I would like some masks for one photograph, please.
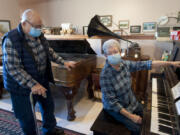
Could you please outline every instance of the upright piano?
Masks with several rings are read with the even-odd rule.
[[[152,80],[151,81],[148,86],[147,93],[147,97],[145,105],[143,120],[142,134],[145,135],[179,135],[180,133],[180,103],[180,82],[179,84],[180,78],[180,68],[175,68],[171,66],[169,66],[162,69],[161,73],[156,73],[151,75]],[[174,45],[172,53],[170,60],[175,61],[179,61],[180,59],[180,42],[176,41],[178,42],[174,42]]]
[[[65,96],[67,101],[67,105],[68,113],[67,119],[71,121],[75,119],[75,111],[73,107],[73,98],[76,94],[80,85],[81,81],[86,78],[88,79],[88,86],[87,91],[88,89],[89,98],[93,98],[92,82],[91,73],[95,67],[96,65],[96,54],[88,42],[85,37],[71,36],[46,36],[47,40],[49,41],[50,47],[52,47],[56,53],[58,53],[64,60],[77,62],[76,66],[69,71],[62,65],[58,65],[54,63],[52,65],[53,74],[55,79],[56,84],[60,85]]]

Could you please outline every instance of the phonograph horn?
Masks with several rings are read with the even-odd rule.
[[[88,26],[88,32],[87,32],[89,37],[96,36],[111,36],[115,38],[116,38],[129,42],[132,44],[132,41],[131,41],[124,39],[120,36],[114,33],[106,27],[100,22],[100,17],[97,15],[95,15],[91,20]]]

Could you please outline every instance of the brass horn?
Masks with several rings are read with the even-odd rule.
[[[96,36],[112,36],[112,37],[120,39],[131,43],[132,45],[132,41],[130,41],[126,39],[125,39],[118,35],[114,33],[106,27],[100,22],[100,17],[97,15],[95,15],[91,20],[88,26],[88,32],[87,32],[89,37]]]

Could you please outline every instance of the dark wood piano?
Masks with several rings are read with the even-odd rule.
[[[46,36],[49,42],[51,47],[62,57],[66,60],[69,61],[73,61],[77,62],[76,67],[69,71],[63,66],[58,65],[56,64],[52,64],[53,72],[56,84],[62,86],[62,89],[67,101],[67,105],[68,113],[67,119],[71,121],[75,119],[75,111],[73,107],[73,98],[76,94],[80,85],[81,81],[86,78],[88,79],[88,86],[87,91],[88,89],[89,98],[92,98],[93,96],[92,84],[91,73],[95,67],[96,65],[96,54],[90,46],[90,45],[87,41],[85,36],[54,36],[48,35],[50,36]]]
[[[180,121],[179,112],[176,110],[180,109],[180,105],[178,108],[179,103],[178,103],[180,95],[179,94],[178,98],[174,98],[174,89],[172,89],[180,80],[180,68],[175,68],[171,66],[167,67],[166,67],[161,70],[161,73],[153,73],[151,76],[152,79],[148,86],[147,93],[147,97],[145,105],[143,120],[142,134],[145,135],[179,135],[180,133]],[[170,58],[170,60],[176,61],[180,61],[180,42],[174,42],[174,45],[172,54]]]

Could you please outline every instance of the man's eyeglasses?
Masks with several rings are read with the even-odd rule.
[[[41,25],[35,25],[30,22],[31,21],[26,20],[26,22],[30,24],[31,26],[35,28],[41,29],[45,26]]]

